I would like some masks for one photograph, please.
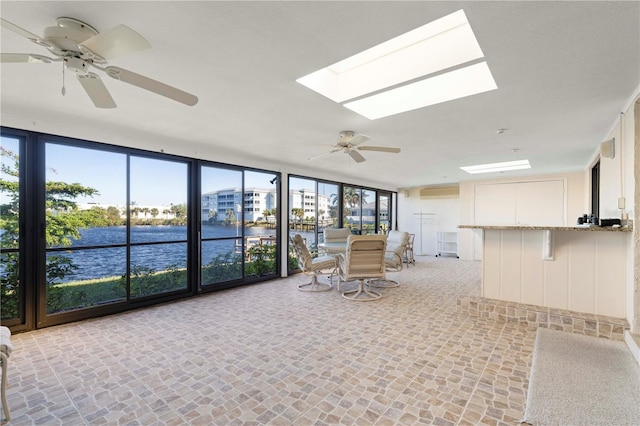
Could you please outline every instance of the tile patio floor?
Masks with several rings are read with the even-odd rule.
[[[295,286],[310,279],[300,275],[140,310],[11,336],[14,350],[9,361],[8,399],[12,416],[11,425],[330,425],[396,425],[433,424],[440,425],[517,424],[523,415],[536,328],[471,317],[455,309],[458,297],[479,295],[481,263],[452,258],[419,256],[415,266],[389,276],[399,280],[401,287],[382,290],[382,300],[364,303],[348,301],[335,291],[315,293],[299,292]]]

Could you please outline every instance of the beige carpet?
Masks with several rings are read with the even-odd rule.
[[[536,425],[640,425],[640,368],[624,342],[561,332],[542,328],[537,331],[524,421]]]

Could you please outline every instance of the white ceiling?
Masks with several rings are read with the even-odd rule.
[[[61,96],[62,64],[2,64],[1,69],[1,118],[4,125],[218,161],[391,189],[443,184],[473,179],[457,167],[529,158],[532,170],[475,176],[479,178],[534,175],[583,170],[640,84],[640,1],[566,2],[402,2],[398,1],[288,2],[197,2],[113,1],[31,2],[1,1],[1,17],[39,35],[60,16],[83,20],[102,32],[124,23],[150,41],[152,49],[113,59],[108,63],[140,73],[197,95],[200,102],[192,108],[101,75],[119,108],[98,110],[69,72],[66,77],[66,96]],[[461,8],[465,11],[497,84],[497,90],[373,121],[368,120],[295,82],[298,78]],[[370,135],[369,145],[401,147],[401,154],[362,152],[368,161],[358,164],[341,152],[313,160],[307,159],[329,150],[342,129]],[[2,53],[18,52],[48,54],[47,50],[3,28],[1,46]]]

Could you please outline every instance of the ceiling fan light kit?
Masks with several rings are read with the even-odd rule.
[[[65,68],[73,72],[95,106],[99,108],[115,108],[116,104],[104,84],[96,73],[90,72],[91,67],[100,70],[113,78],[190,106],[197,104],[198,100],[196,96],[176,88],[136,73],[114,66],[105,66],[108,60],[123,55],[151,48],[150,43],[139,34],[125,25],[121,25],[101,34],[93,27],[77,19],[62,16],[56,20],[56,25],[44,29],[42,37],[32,33],[7,20],[0,18],[2,26],[46,49],[57,58],[52,58],[37,54],[19,53],[0,53],[0,63],[48,63],[62,61]],[[63,85],[63,96],[65,90]]]

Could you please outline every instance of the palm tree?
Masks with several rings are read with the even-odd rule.
[[[343,197],[345,205],[352,207],[359,206],[361,202],[361,190],[357,189],[353,187],[348,187],[346,185],[343,189]]]

